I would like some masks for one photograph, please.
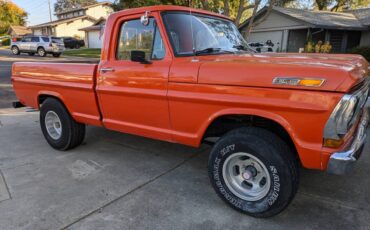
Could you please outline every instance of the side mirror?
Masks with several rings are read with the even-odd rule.
[[[132,55],[130,55],[131,57],[131,61],[136,62],[140,62],[142,64],[151,64],[152,62],[148,60],[146,60],[145,56],[145,52],[143,51],[136,50],[132,50],[130,54]]]

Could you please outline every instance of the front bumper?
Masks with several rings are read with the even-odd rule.
[[[353,167],[359,158],[363,150],[365,144],[366,136],[366,131],[369,121],[369,114],[368,109],[364,109],[364,113],[363,114],[360,122],[356,131],[356,133],[352,143],[349,148],[343,151],[333,153],[330,157],[327,168],[327,172],[334,174],[341,175],[345,174],[352,170]]]

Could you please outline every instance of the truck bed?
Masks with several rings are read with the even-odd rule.
[[[96,78],[96,74],[98,62],[60,62],[56,63],[46,62],[18,62],[13,64],[12,75],[13,86],[17,96],[22,104],[38,109],[41,101],[45,99],[45,95],[52,95],[62,100],[73,117],[76,121],[88,124],[101,126],[100,115],[97,101],[97,97],[95,92]]]

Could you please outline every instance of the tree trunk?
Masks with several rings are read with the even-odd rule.
[[[252,15],[248,24],[247,28],[243,33],[243,34],[247,41],[248,36],[249,38],[250,32],[251,30],[255,19],[256,13],[257,15],[257,10],[261,2],[261,0],[256,0],[253,10]]]
[[[202,8],[202,9],[207,10],[209,10],[209,0],[201,0]]]
[[[224,13],[222,13],[226,16],[230,16],[229,0],[224,0]]]

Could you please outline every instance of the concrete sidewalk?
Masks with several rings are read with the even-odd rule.
[[[268,219],[255,219],[237,212],[229,207],[217,197],[209,182],[206,169],[209,147],[203,146],[199,149],[118,133],[94,127],[88,127],[85,144],[73,150],[66,152],[55,151],[46,143],[39,128],[38,113],[9,109],[0,111],[0,229],[177,229],[370,229],[370,179],[370,152],[368,146],[354,172],[347,176],[336,176],[316,171],[302,170],[301,185],[298,194],[288,209],[278,216]]]

